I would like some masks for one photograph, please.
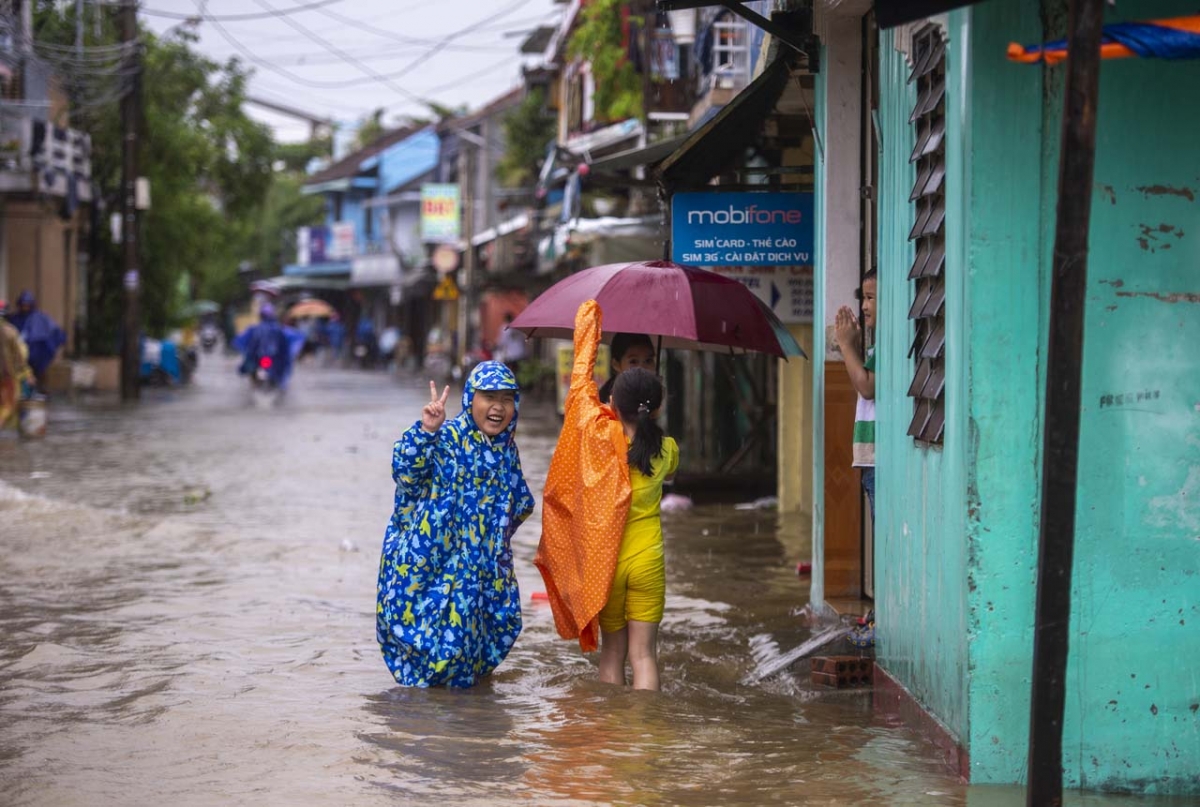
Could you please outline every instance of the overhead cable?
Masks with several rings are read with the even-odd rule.
[[[282,21],[307,37],[328,51],[339,56],[348,63],[356,67],[366,75],[378,81],[399,94],[417,103],[424,103],[423,99],[384,76],[365,64],[305,27],[290,17],[281,17]],[[267,0],[254,0],[257,4],[265,9],[274,10]]]
[[[326,9],[319,9],[320,14],[348,26],[405,44],[435,47],[443,44],[439,39],[431,39],[409,36],[373,25]],[[506,50],[512,50],[506,46],[497,46],[458,44],[444,44],[445,48],[461,51],[486,51],[502,47]],[[460,31],[448,35],[456,38],[461,35]],[[537,19],[543,19],[548,15],[544,14]],[[505,25],[513,24],[506,21]],[[480,27],[478,30],[487,30]]]
[[[267,12],[225,15],[207,15],[202,5],[196,14],[185,14],[141,7],[138,12],[151,16],[171,19],[188,20],[198,19],[207,22],[236,22],[287,17],[304,11],[313,10],[337,3],[343,0],[318,0],[299,6]]]

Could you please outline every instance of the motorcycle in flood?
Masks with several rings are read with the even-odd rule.
[[[200,328],[199,340],[202,348],[205,353],[211,353],[218,341],[219,335],[219,330],[213,323],[207,323]]]
[[[274,362],[270,356],[264,355],[259,357],[250,375],[251,402],[258,408],[271,408],[277,404],[282,395],[282,388],[280,384],[277,371],[273,372]]]

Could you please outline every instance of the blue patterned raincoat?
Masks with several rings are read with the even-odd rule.
[[[510,537],[532,511],[535,502],[524,479],[514,435],[517,413],[506,431],[491,440],[477,428],[470,409],[477,390],[517,390],[517,381],[509,369],[499,362],[484,362],[469,375],[463,394],[463,412],[431,435],[417,422],[396,442],[393,452],[393,476],[396,482],[395,509],[384,538],[377,592],[377,636],[386,663],[398,683],[408,686],[440,686],[469,687],[494,670],[506,657],[522,628],[521,602],[514,570]]]

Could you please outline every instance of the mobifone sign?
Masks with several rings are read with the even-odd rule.
[[[726,265],[759,266],[803,266],[812,264],[814,239],[813,216],[813,193],[733,192],[701,193],[676,193],[672,198],[672,257],[676,263],[700,266]]]

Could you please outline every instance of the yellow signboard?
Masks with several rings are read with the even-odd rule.
[[[446,274],[435,288],[432,295],[432,299],[436,301],[453,301],[459,299],[459,290],[452,276]]]
[[[422,240],[426,242],[456,242],[460,236],[460,207],[459,188],[458,184],[428,183],[421,186],[421,222],[420,226]]]
[[[559,414],[564,414],[566,398],[569,391],[573,365],[573,345],[569,343],[562,343],[557,348],[556,377],[557,407]],[[598,386],[602,386],[609,378],[610,356],[609,345],[599,344],[594,373],[594,377]]]

